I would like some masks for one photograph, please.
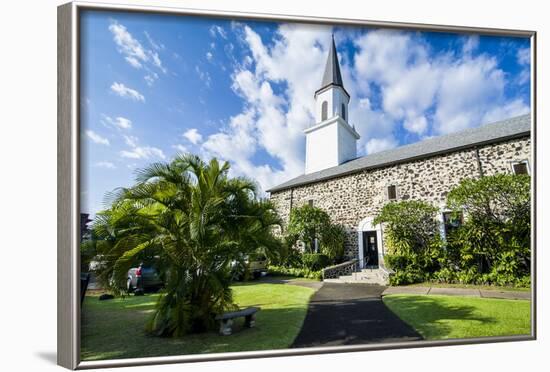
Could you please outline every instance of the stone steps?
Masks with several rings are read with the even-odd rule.
[[[324,282],[337,283],[359,283],[381,285],[386,285],[387,281],[384,274],[380,269],[362,269],[361,271],[355,272],[350,275],[344,275],[337,278],[328,279],[324,279]]]

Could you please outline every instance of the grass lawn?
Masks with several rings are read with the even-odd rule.
[[[241,329],[244,322],[243,317],[235,322],[233,336],[220,336],[215,332],[191,335],[176,339],[147,336],[144,330],[144,326],[154,307],[159,295],[153,294],[140,297],[133,296],[106,301],[99,301],[97,296],[87,296],[83,304],[82,321],[81,360],[93,360],[212,353],[288,348],[298,333],[305,317],[309,300],[315,290],[309,288],[280,284],[244,283],[233,286],[235,300],[240,307],[255,306],[262,308],[257,314],[255,329]]]
[[[472,289],[487,290],[510,291],[516,291],[527,292],[531,291],[531,288],[525,287],[496,286],[492,285],[484,285],[462,284],[453,284],[443,283],[427,282],[418,283],[410,284],[409,286],[425,287],[458,288]]]
[[[426,339],[432,340],[437,339],[469,338],[491,336],[525,335],[530,334],[530,301],[478,298],[454,296],[416,295],[389,295],[383,297],[384,303],[403,320],[412,326]]]

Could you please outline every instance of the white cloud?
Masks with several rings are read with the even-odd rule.
[[[91,130],[88,130],[84,133],[86,133],[87,137],[93,141],[94,143],[104,145],[110,145],[110,143],[108,139],[103,137]]]
[[[259,184],[263,192],[269,187],[282,182],[286,179],[287,174],[281,170],[276,170],[268,165],[256,165],[252,162],[251,158],[258,149],[257,134],[255,128],[255,113],[252,111],[246,111],[231,118],[228,128],[218,133],[209,136],[202,146],[202,154],[208,158],[215,157],[224,161],[230,161],[231,165],[230,176],[246,176],[255,179]]]
[[[465,54],[470,54],[478,48],[479,44],[479,36],[477,35],[471,35],[467,37],[466,37],[462,48],[462,52]]]
[[[215,156],[230,160],[234,160],[245,161],[254,154],[256,147],[256,142],[254,133],[254,111],[249,111],[230,118],[229,128],[221,132],[209,136],[203,145],[202,148]]]
[[[517,79],[517,83],[521,85],[528,83],[530,80],[531,73],[530,69],[531,57],[531,53],[530,48],[526,47],[519,50],[516,55],[518,63],[523,67]]]
[[[118,47],[120,52],[127,58],[129,57],[137,61],[142,61],[144,62],[148,60],[148,56],[146,51],[138,40],[137,40],[127,31],[126,27],[116,22],[112,22],[109,26],[109,29],[113,35],[113,38]]]
[[[156,73],[153,72],[149,74],[144,76],[144,78],[148,86],[152,86],[157,79],[158,81],[159,75]]]
[[[494,58],[482,56],[474,59],[469,59],[447,66],[441,76],[439,82],[438,100],[435,115],[435,129],[437,133],[444,134],[453,132],[482,124],[483,115],[491,109],[502,104],[505,82],[503,70],[498,69]]]
[[[131,129],[132,125],[132,124],[131,120],[120,116],[113,118],[109,116],[102,114],[102,118],[101,122],[106,126],[109,126],[114,127],[120,129]]]
[[[144,31],[144,33],[149,43],[153,49],[158,50],[164,50],[165,48],[164,44],[160,43],[158,43],[154,40],[153,39],[147,31]]]
[[[206,57],[208,61],[212,61],[213,57],[213,54],[211,52],[207,52],[206,55]]]
[[[161,149],[155,147],[147,146],[142,147],[136,147],[128,151],[126,150],[121,151],[120,154],[122,157],[134,159],[148,159],[152,157],[157,157],[163,159],[167,158],[166,157]]]
[[[144,68],[149,71],[151,70],[145,65],[150,65],[155,67],[166,73],[167,71],[164,67],[157,52],[155,50],[160,50],[164,49],[164,46],[155,42],[147,32],[144,33],[149,43],[150,43],[154,50],[145,48],[127,29],[125,26],[113,20],[109,26],[109,31],[113,34],[113,39],[118,48],[119,52],[123,55],[126,61],[133,67],[139,69]]]
[[[478,47],[479,41],[477,36],[466,37],[460,52],[430,55],[430,47],[412,33],[382,30],[370,32],[355,41],[358,50],[354,56],[356,79],[378,85],[381,95],[383,112],[395,122],[400,122],[407,131],[420,135],[429,134],[444,134],[484,124],[487,117],[499,117],[498,113],[528,112],[528,106],[522,101],[512,103],[504,94],[504,88],[508,82],[496,59],[484,54],[473,56],[472,52]],[[361,93],[369,94],[368,86],[359,85]],[[435,112],[429,121],[426,114],[431,111]]]
[[[137,147],[138,145],[139,139],[135,136],[128,135],[124,135],[123,137],[126,144],[131,147]]]
[[[211,36],[213,37],[217,37],[219,36],[224,39],[227,39],[227,34],[224,28],[218,25],[214,25],[210,27],[209,31]]]
[[[365,147],[367,154],[370,154],[390,149],[397,147],[398,145],[397,141],[392,137],[388,137],[384,138],[373,138],[368,141],[365,145]]]
[[[114,82],[111,86],[111,90],[118,95],[122,97],[131,99],[137,101],[145,102],[145,97],[140,93],[138,91],[125,86],[123,83]]]
[[[210,74],[206,71],[203,71],[197,64],[195,67],[195,70],[200,79],[203,81],[206,86],[206,87],[210,87],[211,83],[211,78]]]
[[[102,161],[94,163],[94,166],[99,168],[112,169],[116,169],[116,167],[114,163],[106,161]]]
[[[517,56],[517,60],[520,65],[526,65],[530,64],[531,59],[531,55],[530,48],[526,47],[526,48],[519,49],[516,56]]]
[[[193,144],[195,145],[202,141],[202,136],[198,131],[196,128],[192,128],[183,133],[183,137],[184,137],[188,140]]]
[[[427,129],[428,125],[428,123],[426,117],[422,115],[418,116],[412,117],[409,117],[405,120],[403,124],[404,128],[408,130],[410,132],[415,133],[421,135],[425,133]]]
[[[177,144],[172,146],[172,148],[176,150],[179,153],[187,153],[190,151],[184,145],[180,144]]]
[[[163,66],[159,56],[156,52],[152,52],[151,55],[152,61],[155,66],[160,69],[163,73],[167,73],[167,69]]]
[[[136,68],[141,68],[142,66],[142,65],[138,59],[132,56],[129,56],[125,57],[125,59],[130,65]]]
[[[520,99],[516,99],[502,106],[497,106],[485,113],[481,122],[484,123],[490,123],[521,115],[526,114],[530,112],[530,108]]]
[[[165,159],[166,157],[164,153],[161,149],[155,147],[149,146],[140,146],[138,138],[134,136],[124,135],[123,137],[126,144],[131,148],[128,150],[124,150],[120,151],[120,155],[125,158],[136,159],[149,159],[154,157],[162,159]]]

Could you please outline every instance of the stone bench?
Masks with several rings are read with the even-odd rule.
[[[229,312],[218,315],[215,319],[220,321],[220,328],[219,333],[226,336],[232,334],[233,319],[241,317],[245,317],[245,327],[250,328],[254,327],[255,323],[255,313],[261,309],[257,307],[249,307],[239,311]]]

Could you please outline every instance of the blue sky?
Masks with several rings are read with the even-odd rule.
[[[303,173],[305,140],[303,130],[313,124],[314,91],[319,89],[331,36],[335,36],[345,87],[351,96],[349,118],[361,136],[358,145],[359,157],[405,144],[530,112],[530,39],[342,27],[265,22],[256,22],[150,14],[85,11],[81,17],[81,123],[82,165],[81,193],[82,211],[93,214],[102,209],[105,193],[133,183],[135,169],[156,161],[169,161],[177,152],[191,152],[206,158],[214,157],[231,162],[231,175],[253,177],[263,190]]]

